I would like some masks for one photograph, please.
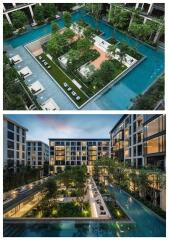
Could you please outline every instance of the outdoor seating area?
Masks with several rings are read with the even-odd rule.
[[[12,56],[14,57],[9,58],[10,62],[14,64],[18,64],[18,63],[22,62],[22,57],[21,59],[20,55],[16,54],[18,55]]]
[[[35,95],[36,95],[44,91],[45,90],[41,83],[38,81],[35,82],[29,86],[28,87],[34,96]]]
[[[28,68],[30,67],[25,66],[27,67],[25,67],[18,71],[19,75],[25,79],[26,78],[31,75],[32,75],[32,73],[30,69]]]
[[[81,100],[80,99],[80,95],[79,97],[76,92],[72,90],[72,89],[65,81],[64,84],[64,88],[69,92],[71,92],[71,95],[74,96],[77,101]]]
[[[91,176],[89,186],[89,197],[92,211],[93,217],[104,219],[111,219],[111,215],[108,210],[106,205],[105,204],[103,199],[95,183],[95,182]]]
[[[43,59],[43,57],[41,55],[38,57],[41,62],[45,68],[50,69],[52,67],[45,61],[47,60]]]
[[[43,110],[60,110],[59,106],[58,106],[52,98],[49,98],[48,100],[44,102],[41,106]]]

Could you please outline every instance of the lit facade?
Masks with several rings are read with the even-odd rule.
[[[157,115],[153,114],[155,115],[144,115],[144,151],[145,163],[150,166],[159,168],[164,171],[165,171],[166,166],[165,162],[166,150],[166,120],[165,115]]]
[[[102,157],[110,157],[110,143],[109,139],[49,139],[50,153],[50,165],[54,172],[57,172],[58,167],[62,169],[66,166],[71,166],[82,165],[84,164],[92,168],[94,161]]]

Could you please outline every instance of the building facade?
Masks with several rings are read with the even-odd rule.
[[[36,141],[28,140],[30,141],[26,141],[27,162],[27,166],[30,166],[32,168],[38,168],[44,170],[49,164],[49,146],[45,143],[41,141]]]
[[[160,115],[152,114],[154,115],[147,114],[149,115],[144,115],[144,152],[145,164],[156,168],[160,168],[163,171],[165,171],[166,167],[166,120],[165,115]]]
[[[73,166],[82,165],[84,164],[88,166],[89,172],[91,168],[92,170],[93,163],[98,159],[105,156],[106,157],[110,157],[110,143],[109,139],[49,139],[50,153],[50,164],[52,171],[56,173],[58,169],[64,169],[65,166]]]
[[[111,148],[111,156],[116,157],[122,162],[126,165],[133,168],[138,169],[138,174],[141,167],[147,169],[149,175],[149,179],[152,183],[147,194],[147,200],[152,201],[153,198],[153,205],[161,207],[164,211],[166,208],[166,192],[164,180],[165,179],[166,165],[166,119],[165,115],[159,114],[135,114],[131,115],[123,115],[122,117],[110,132]],[[155,171],[160,171],[160,178],[153,172]]]
[[[3,165],[4,171],[8,171],[12,173],[14,173],[20,170],[20,168],[26,165],[26,135],[27,129],[24,127],[15,122],[5,117],[4,116],[3,123]]]

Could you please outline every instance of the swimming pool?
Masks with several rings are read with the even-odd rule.
[[[115,29],[103,21],[99,21],[99,28],[103,33],[102,37],[106,40],[113,36],[117,41],[125,42],[129,45],[137,49],[142,55],[146,56],[146,59],[125,76],[115,85],[94,101],[101,109],[113,109],[117,110],[124,109],[128,109],[131,104],[131,99],[144,92],[160,75],[164,73],[164,53],[159,49],[155,49],[140,42]],[[31,42],[51,32],[51,28],[50,24],[47,24],[32,30],[15,38],[5,41],[5,44],[10,44],[14,48],[24,45],[29,42]],[[79,11],[72,14],[72,21],[82,19],[93,27],[96,28],[96,23],[94,19],[83,11]],[[60,28],[64,28],[64,23],[62,19],[58,19],[60,20],[56,20]]]
[[[166,233],[166,229],[165,222],[153,213],[153,212],[126,193],[118,188],[112,187],[114,188],[110,188],[110,191],[113,191],[118,201],[125,210],[130,217],[134,220],[135,224],[126,224],[95,222],[90,221],[85,223],[72,221],[61,221],[53,223],[24,223],[4,223],[4,236],[8,237],[12,236],[19,237],[78,237],[139,237],[164,237]]]

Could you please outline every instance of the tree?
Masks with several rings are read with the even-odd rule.
[[[9,24],[7,20],[4,20],[3,23],[3,32],[4,38],[7,38],[12,36],[13,32],[13,26],[10,24]]]
[[[94,30],[90,27],[86,28],[85,28],[83,33],[86,39],[87,38],[91,40],[94,34]]]
[[[136,169],[132,169],[130,173],[129,174],[129,181],[130,187],[131,185],[134,192],[138,191],[139,183],[139,178],[137,172],[136,174]]]
[[[125,60],[126,53],[128,52],[128,48],[129,48],[127,44],[125,43],[120,43],[120,45],[118,46],[120,50],[117,54],[119,55],[121,63],[124,61],[122,60]]]
[[[44,18],[48,18],[51,19],[55,18],[56,12],[57,14],[57,9],[54,3],[46,3],[43,5],[44,11]]]
[[[92,3],[92,16],[94,17],[95,21],[96,28],[98,31],[99,26],[98,22],[101,18],[101,3]]]
[[[64,53],[65,49],[68,45],[68,41],[67,40],[64,36],[64,35],[58,32],[56,32],[56,33],[52,35],[51,39],[48,41],[47,46],[47,51],[49,51],[51,55],[55,56],[55,57],[63,53]]]
[[[71,30],[72,29],[66,28],[63,33],[63,36],[68,40],[72,39],[75,35],[75,33]]]
[[[90,48],[92,44],[90,40],[86,38],[82,38],[84,39],[80,39],[77,43],[77,50],[81,51],[81,52],[83,56],[84,52],[88,51]]]
[[[112,44],[114,45],[109,45],[107,51],[110,56],[112,55],[115,56],[117,48],[116,45]]]
[[[159,101],[161,101],[164,97],[164,76],[161,76],[156,82],[156,83],[151,86],[149,90],[142,95],[139,95],[135,98],[131,100],[133,102],[133,106],[132,109],[143,110],[154,109]]]
[[[70,27],[71,23],[71,16],[70,12],[66,11],[64,11],[63,14],[64,26],[66,27]]]
[[[51,24],[51,29],[52,33],[56,33],[59,29],[58,25],[57,25],[56,21],[52,21]]]
[[[14,28],[16,28],[16,29],[24,27],[24,24],[25,26],[28,22],[28,19],[24,12],[20,10],[13,12],[11,16],[12,16],[12,20]]]
[[[69,64],[73,64],[79,60],[79,56],[80,54],[79,50],[70,49],[67,56],[68,56],[68,62]]]
[[[34,12],[35,20],[36,20],[38,24],[42,24],[44,21],[44,17],[45,19],[44,14],[44,9],[43,5],[35,5]]]
[[[48,179],[47,183],[46,181],[46,186],[48,191],[48,195],[52,197],[55,196],[56,192],[57,192],[57,188],[56,181],[55,179]]]

